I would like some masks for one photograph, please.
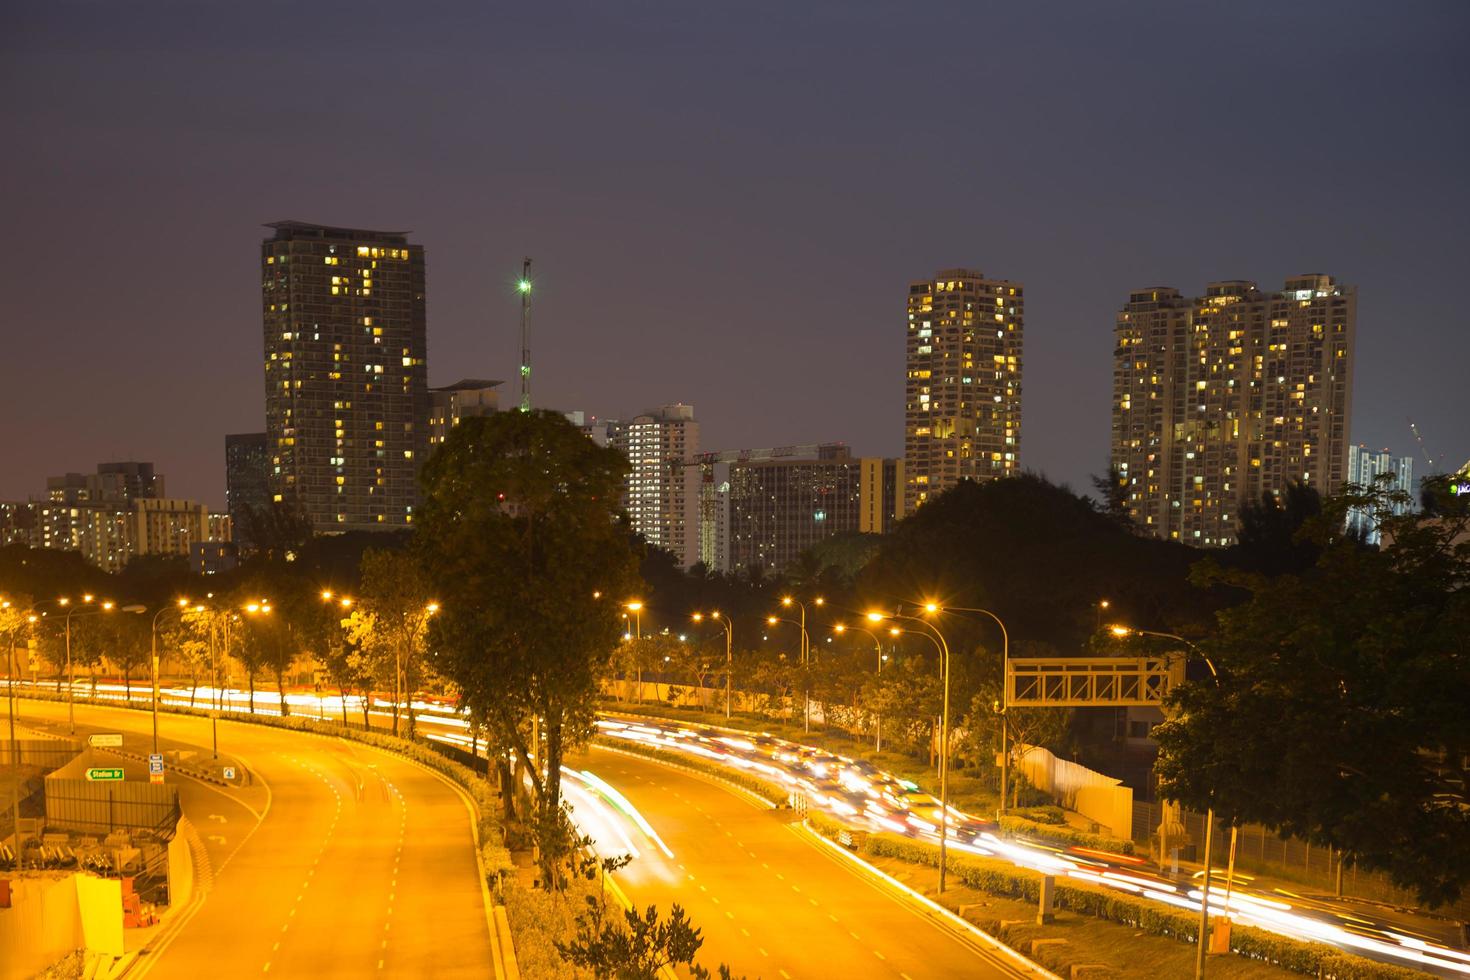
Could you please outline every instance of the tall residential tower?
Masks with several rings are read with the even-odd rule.
[[[985,278],[979,271],[952,269],[939,272],[933,279],[910,283],[908,300],[906,408],[903,509],[900,516],[964,479],[983,480],[1019,472],[1024,299],[1021,283]]]
[[[1346,479],[1357,291],[1325,275],[1311,274],[1288,279],[1282,292],[1266,294],[1246,280],[1209,283],[1204,297],[1185,298],[1175,289],[1159,287],[1134,292],[1116,318],[1111,464],[1125,492],[1130,519],[1147,534],[1200,546],[1226,546],[1234,542],[1241,506],[1280,492],[1290,480],[1300,480],[1329,494]]]
[[[628,457],[630,468],[626,479],[624,503],[633,529],[644,536],[648,542],[675,554],[686,569],[700,560],[699,521],[699,474],[694,458],[699,450],[699,424],[694,418],[693,406],[675,403],[642,414],[629,421],[606,430],[607,444],[620,450]]]
[[[429,398],[427,389],[424,254],[421,246],[408,243],[407,233],[341,228],[286,221],[268,225],[276,233],[261,244],[265,355],[266,411],[271,499],[297,506],[320,532],[401,528],[412,522],[417,497],[415,474],[428,449]]]

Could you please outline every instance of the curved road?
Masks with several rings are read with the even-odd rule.
[[[156,978],[295,976],[359,978],[365,976],[484,977],[492,973],[491,945],[467,806],[461,795],[438,777],[395,755],[352,742],[220,720],[220,752],[242,762],[256,779],[253,788],[222,790],[170,772],[167,780],[180,786],[181,805],[205,842],[211,872],[204,901],[167,927],[129,975]],[[151,720],[145,712],[77,705],[78,736],[94,731],[122,731],[128,752],[149,752]],[[209,756],[209,720],[165,714],[161,719],[161,749],[194,748]],[[65,731],[66,705],[25,701],[22,723],[59,734]]]
[[[620,829],[640,853],[616,878],[634,905],[658,904],[663,915],[677,901],[704,935],[699,961],[708,967],[727,962],[736,975],[789,978],[820,977],[908,978],[1020,976],[1003,956],[979,948],[902,903],[889,888],[876,885],[792,826],[792,814],[756,804],[728,786],[639,757],[596,749],[589,755],[569,760],[568,767],[593,772],[628,799],[674,855],[668,857],[630,822]]]

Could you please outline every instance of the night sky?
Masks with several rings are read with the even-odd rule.
[[[156,461],[171,494],[223,505],[223,434],[264,428],[258,243],[276,219],[407,230],[427,249],[430,383],[515,375],[519,259],[536,261],[535,394],[537,405],[619,417],[679,399],[695,404],[707,449],[845,440],[863,454],[901,454],[906,282],[958,264],[1026,284],[1022,465],[1079,487],[1107,464],[1113,316],[1132,288],[1168,284],[1194,295],[1211,279],[1249,278],[1272,290],[1296,272],[1330,272],[1361,290],[1352,440],[1419,456],[1405,419],[1418,421],[1431,451],[1455,467],[1469,458],[1467,285],[1470,123],[1470,3],[1447,2],[1083,3],[600,3],[62,2],[37,0],[0,9],[0,91],[5,232],[0,268],[0,500],[42,493],[46,476],[122,457]]]

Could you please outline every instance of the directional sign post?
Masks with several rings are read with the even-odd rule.
[[[124,777],[124,772],[122,768],[90,768],[85,771],[86,779],[90,781],[122,781]]]
[[[148,763],[150,783],[160,783],[164,782],[164,765],[163,756],[157,752],[149,755]]]
[[[94,748],[120,748],[123,744],[123,736],[119,733],[94,733],[88,737],[88,744]]]

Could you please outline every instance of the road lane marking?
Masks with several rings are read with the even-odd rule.
[[[875,949],[872,953],[881,961],[886,961],[886,957],[879,951]]]
[[[769,953],[762,947],[758,947],[759,953],[764,957],[769,957]]]

